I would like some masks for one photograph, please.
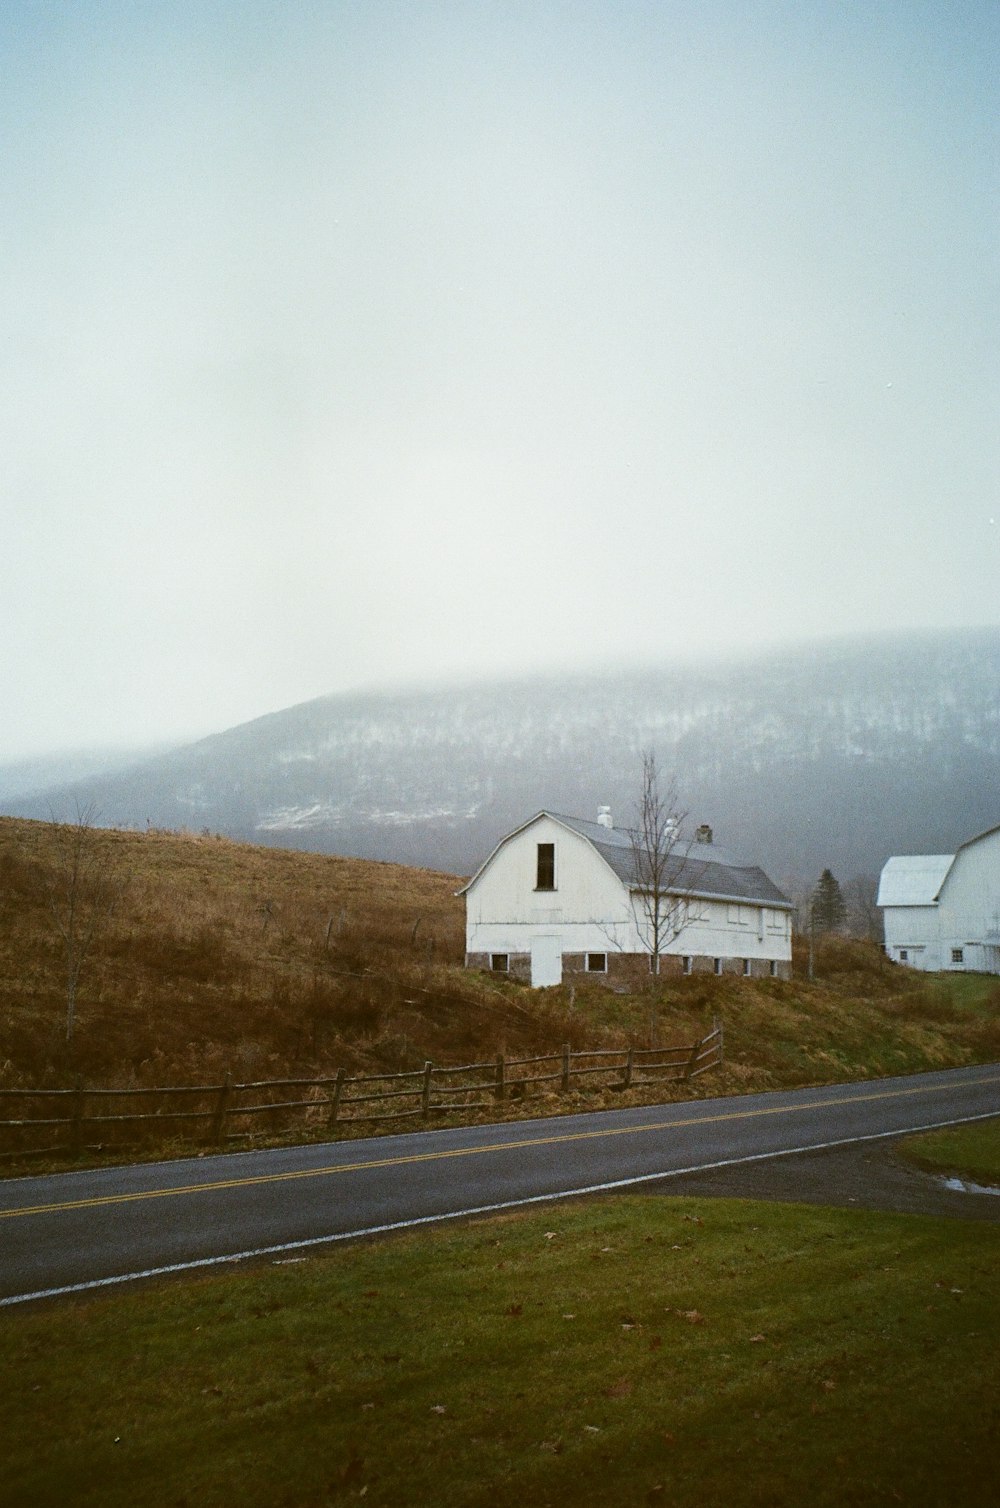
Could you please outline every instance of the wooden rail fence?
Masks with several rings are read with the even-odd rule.
[[[350,1076],[342,1069],[330,1077],[237,1083],[227,1074],[220,1085],[145,1088],[94,1088],[79,1080],[72,1089],[0,1089],[0,1112],[21,1110],[0,1120],[0,1157],[23,1157],[59,1151],[81,1152],[87,1147],[131,1144],[163,1138],[163,1133],[216,1145],[254,1135],[254,1128],[273,1133],[298,1126],[315,1129],[437,1117],[495,1107],[506,1100],[525,1099],[550,1084],[567,1094],[578,1079],[582,1086],[623,1090],[671,1080],[690,1080],[723,1062],[723,1029],[717,1021],[708,1035],[686,1046],[644,1049],[634,1047],[573,1053],[567,1044],[560,1051],[527,1058],[498,1057],[488,1062],[443,1067],[428,1061],[418,1071]],[[45,1146],[30,1146],[41,1134],[53,1139]]]

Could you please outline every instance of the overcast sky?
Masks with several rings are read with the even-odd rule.
[[[0,364],[0,760],[78,745],[196,736],[331,690],[483,673],[654,658],[851,631],[1000,623],[998,215],[1000,8],[994,0],[455,0],[126,0],[7,0],[0,11]]]

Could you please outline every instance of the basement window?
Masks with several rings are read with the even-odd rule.
[[[722,974],[723,970],[723,960],[719,957],[714,958],[714,973],[718,976]]]
[[[951,960],[952,964],[963,964],[964,960],[964,949],[960,947],[951,949]]]
[[[778,975],[778,965],[776,960],[771,960],[770,962],[769,969],[770,977],[775,979]]]
[[[588,953],[586,956],[586,968],[587,972],[592,972],[607,973],[607,957],[606,953]]]
[[[743,963],[743,973],[744,977],[750,977],[752,970],[751,958],[744,958]]]
[[[685,955],[682,959],[682,970],[685,975],[690,975],[693,970],[693,957],[690,955]]]
[[[509,972],[509,955],[506,953],[492,953],[490,956],[490,967],[492,972]]]
[[[536,890],[543,891],[555,890],[555,843],[538,843],[537,851]]]

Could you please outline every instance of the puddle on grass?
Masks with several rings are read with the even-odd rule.
[[[943,1186],[952,1191],[974,1194],[1000,1195],[1000,1187],[992,1186],[983,1186],[970,1181],[961,1179],[955,1176],[949,1176],[942,1179]]]

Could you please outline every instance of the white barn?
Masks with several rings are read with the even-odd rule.
[[[649,924],[637,875],[637,856],[630,832],[614,829],[605,807],[596,822],[541,811],[503,839],[460,893],[466,898],[466,966],[513,974],[538,987],[558,984],[567,976],[602,977],[612,983],[650,970]],[[669,888],[680,917],[679,931],[662,941],[660,972],[736,972],[759,977],[791,977],[792,905],[759,867],[750,866],[713,843],[710,828],[700,827],[695,841],[679,843],[671,854],[672,876]]]
[[[924,970],[956,970],[1000,974],[1000,825],[964,843],[954,855],[906,855],[889,858],[881,873],[877,903],[883,910],[886,952],[894,961]]]

